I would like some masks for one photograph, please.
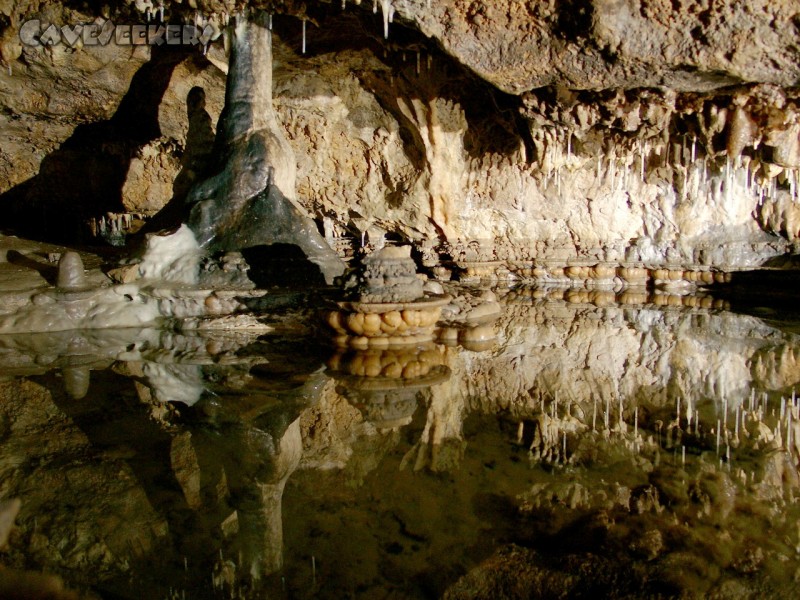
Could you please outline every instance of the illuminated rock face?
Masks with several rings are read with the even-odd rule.
[[[255,41],[258,29],[245,18],[231,18],[223,36],[208,47],[209,65],[199,50],[186,57],[140,47],[129,57],[124,47],[85,45],[74,53],[62,44],[49,50],[19,46],[17,31],[35,2],[0,5],[10,24],[0,32],[0,51],[12,74],[0,72],[11,93],[0,96],[0,103],[13,118],[0,123],[6,143],[0,159],[0,204],[30,232],[65,235],[110,212],[152,215],[173,196],[185,196],[185,176],[170,186],[185,156],[197,151],[185,131],[187,91],[197,85],[205,90],[210,129],[223,107],[224,71],[235,62],[260,68],[232,67],[228,101],[236,104],[220,122],[218,151],[210,177],[194,174],[192,227],[207,249],[224,249],[291,239],[313,239],[303,250],[324,264],[330,257],[303,213],[324,226],[334,246],[357,246],[363,234],[378,231],[412,243],[432,261],[472,253],[476,261],[539,261],[555,268],[601,264],[631,268],[674,266],[687,270],[754,268],[798,244],[795,208],[800,168],[797,94],[791,90],[799,82],[795,2],[702,3],[547,1],[528,8],[507,0],[487,6],[461,1],[387,0],[376,5],[386,21],[372,17],[372,3],[280,3],[283,14],[275,19],[274,49]],[[204,20],[219,35],[235,7],[230,1],[200,0],[190,3],[164,2],[169,22]],[[47,14],[60,23],[74,18],[58,3]],[[101,126],[72,135],[75,121]],[[144,2],[140,10],[157,20],[160,11]],[[132,13],[111,14],[112,20],[132,20]],[[249,15],[271,3],[253,1]],[[224,44],[233,50],[231,62],[224,57]],[[362,33],[372,27],[377,40]]]

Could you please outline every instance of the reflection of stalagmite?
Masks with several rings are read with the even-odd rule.
[[[83,398],[87,395],[90,385],[91,373],[89,367],[72,367],[62,369],[62,374],[66,391],[72,398],[78,400]]]
[[[404,462],[413,460],[413,469],[417,471],[427,467],[434,471],[443,472],[454,470],[462,458],[466,443],[463,439],[463,420],[466,413],[465,395],[458,393],[462,383],[457,378],[451,378],[444,382],[433,386],[428,390],[429,400],[425,426],[419,441],[406,456]],[[445,353],[450,363],[454,361],[456,352],[451,350]]]
[[[222,559],[217,565],[214,580],[217,587],[236,586],[236,579],[253,583],[279,571],[283,565],[282,496],[286,482],[299,464],[303,450],[300,423],[301,412],[307,405],[316,403],[327,379],[320,370],[309,375],[302,387],[271,395],[262,407],[261,402],[266,399],[256,395],[247,398],[249,418],[241,419],[243,406],[218,404],[214,401],[199,405],[216,421],[215,428],[221,428],[222,434],[201,438],[200,431],[192,440],[199,470],[206,483],[199,492],[203,498],[215,497],[219,488],[227,488],[229,495],[227,505],[236,511],[221,524],[224,533],[233,522],[237,531],[231,551],[238,559],[236,563]],[[189,460],[187,472],[182,478],[187,481],[194,467]]]
[[[189,406],[195,404],[200,398],[204,390],[201,369],[199,365],[185,364],[161,364],[148,362],[144,364],[143,369],[144,376],[146,377],[148,386],[152,389],[154,398],[162,402],[181,402]]]
[[[420,392],[447,380],[450,376],[450,369],[443,364],[443,356],[440,350],[431,344],[424,344],[417,346],[405,346],[395,349],[377,350],[357,350],[335,355],[328,362],[329,372],[337,381],[341,393],[362,412],[366,420],[380,429],[392,429],[404,426],[410,422],[417,407],[417,397]]]
[[[249,488],[240,492],[243,496],[237,507],[240,531],[238,539],[242,553],[242,568],[254,581],[281,570],[283,563],[282,494],[287,480],[298,466],[302,453],[302,441],[300,433],[300,422],[298,418],[288,427],[277,445],[277,450],[266,472],[259,475]]]

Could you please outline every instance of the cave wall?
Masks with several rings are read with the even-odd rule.
[[[369,4],[259,3],[276,9],[274,103],[298,162],[297,199],[336,246],[357,246],[383,234],[414,243],[430,258],[554,265],[610,263],[729,270],[754,267],[792,250],[800,232],[797,204],[800,134],[795,86],[800,78],[795,40],[800,14],[792,2],[613,2],[474,3],[410,1]],[[77,22],[103,12],[92,3],[80,7],[19,3],[3,6],[3,59],[12,69],[2,72],[0,127],[7,136],[0,155],[0,199],[11,224],[30,236],[40,228],[51,238],[68,229],[91,241],[101,219],[126,212],[147,217],[186,189],[186,172],[200,170],[208,136],[190,140],[186,98],[195,85],[205,89],[207,121],[214,126],[222,106],[226,60],[222,38],[210,46],[205,57],[199,48],[153,49],[145,47],[21,48],[7,41],[26,15],[40,9],[52,22]],[[184,5],[166,3],[171,19],[194,18],[195,8],[218,23],[226,3],[198,1]],[[106,9],[119,20],[138,18],[134,3],[118,2]],[[394,10],[388,41],[383,39],[383,16]],[[303,55],[299,18],[307,19],[306,51]]]

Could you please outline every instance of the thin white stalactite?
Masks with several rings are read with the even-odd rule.
[[[641,151],[640,156],[640,178],[643,183],[645,180],[645,153]]]
[[[383,19],[384,35],[384,39],[388,39],[389,35],[389,23],[393,22],[394,9],[391,3],[391,0],[381,0],[381,7]]]

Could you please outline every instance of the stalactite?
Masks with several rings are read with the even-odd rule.
[[[573,132],[569,131],[567,137],[567,163],[569,163],[571,159],[572,155],[572,133]]]
[[[643,183],[645,180],[645,153],[643,150],[640,155],[640,178]]]
[[[388,40],[389,34],[389,23],[393,22],[394,8],[391,3],[391,0],[381,0],[381,7],[383,19],[384,38]]]

